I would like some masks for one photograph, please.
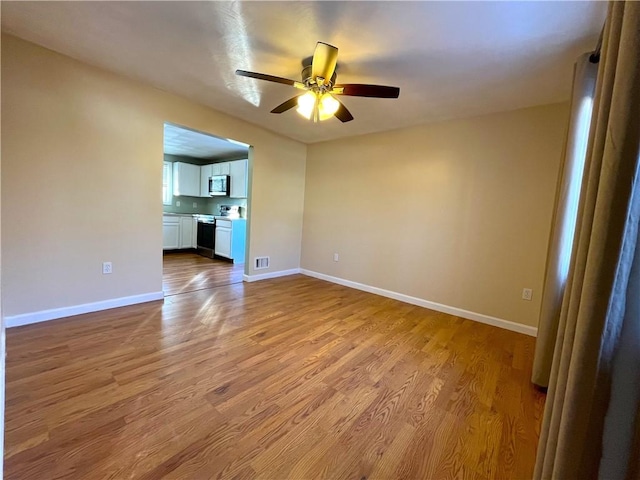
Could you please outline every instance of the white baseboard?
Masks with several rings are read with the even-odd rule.
[[[164,293],[161,291],[112,299],[67,307],[64,307],[5,317],[5,323],[7,328],[21,326],[87,313],[105,310],[114,308],[164,299]]]
[[[397,300],[407,303],[456,316],[501,328],[535,337],[537,336],[537,328],[520,324],[506,320],[470,311],[433,302],[419,298],[348,280],[304,269],[300,269],[300,273],[309,276],[341,285]]]
[[[298,267],[294,269],[271,272],[262,274],[252,275],[243,275],[243,280],[247,282],[251,282],[280,277],[301,273],[301,271]]]

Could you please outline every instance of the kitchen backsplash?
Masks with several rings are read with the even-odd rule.
[[[238,205],[244,207],[246,212],[247,199],[235,199],[223,197],[217,197],[219,198],[211,199],[213,203],[214,207],[214,214],[219,214],[219,205]]]
[[[239,205],[245,207],[247,203],[246,199],[234,199],[225,197],[211,198],[180,196],[172,196],[172,205],[163,205],[163,212],[170,213],[194,213],[218,215],[220,205]],[[175,205],[180,201],[180,206]],[[194,202],[197,206],[193,206]]]

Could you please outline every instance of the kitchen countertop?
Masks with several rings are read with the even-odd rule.
[[[163,212],[163,216],[169,216],[190,217],[199,217],[203,216],[208,217],[214,217],[214,215],[213,214],[193,213],[181,213]]]
[[[192,213],[194,214],[187,213],[183,213],[163,212],[163,216],[175,216],[192,217],[196,217],[205,216],[214,218],[216,220],[220,219],[227,220],[247,220],[243,217],[227,217],[218,215],[208,214]]]

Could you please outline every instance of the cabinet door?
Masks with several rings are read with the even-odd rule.
[[[212,175],[229,175],[230,173],[230,167],[229,162],[223,162],[219,163],[216,163],[212,165],[211,164],[212,170]]]
[[[184,185],[185,191],[184,195],[198,197],[200,194],[200,168],[198,165],[184,164],[185,179],[185,183]]]
[[[181,162],[174,162],[173,167],[173,178],[174,196],[200,196],[200,168],[198,165],[194,165]]]
[[[172,163],[164,161],[163,164],[163,205],[172,205],[172,196],[173,192],[172,185],[172,178],[173,170]]]
[[[212,165],[204,165],[200,167],[200,197],[209,197],[209,179],[212,175]]]
[[[224,227],[220,227],[216,226],[215,233],[215,246],[214,253],[217,255],[223,256],[227,258],[231,258],[231,228]]]
[[[180,232],[180,223],[172,222],[168,223],[163,221],[163,250],[177,249],[179,248]]]
[[[180,217],[180,244],[179,248],[193,248],[192,242],[193,236],[193,217]]]
[[[230,173],[230,162],[223,162],[218,164],[219,166],[220,175],[229,175]]]
[[[247,198],[247,170],[248,160],[239,160],[237,161],[230,162],[230,173],[231,179],[230,198]]]

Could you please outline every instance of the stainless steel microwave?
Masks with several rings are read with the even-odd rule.
[[[230,193],[230,175],[215,175],[209,178],[209,196],[228,196]]]

